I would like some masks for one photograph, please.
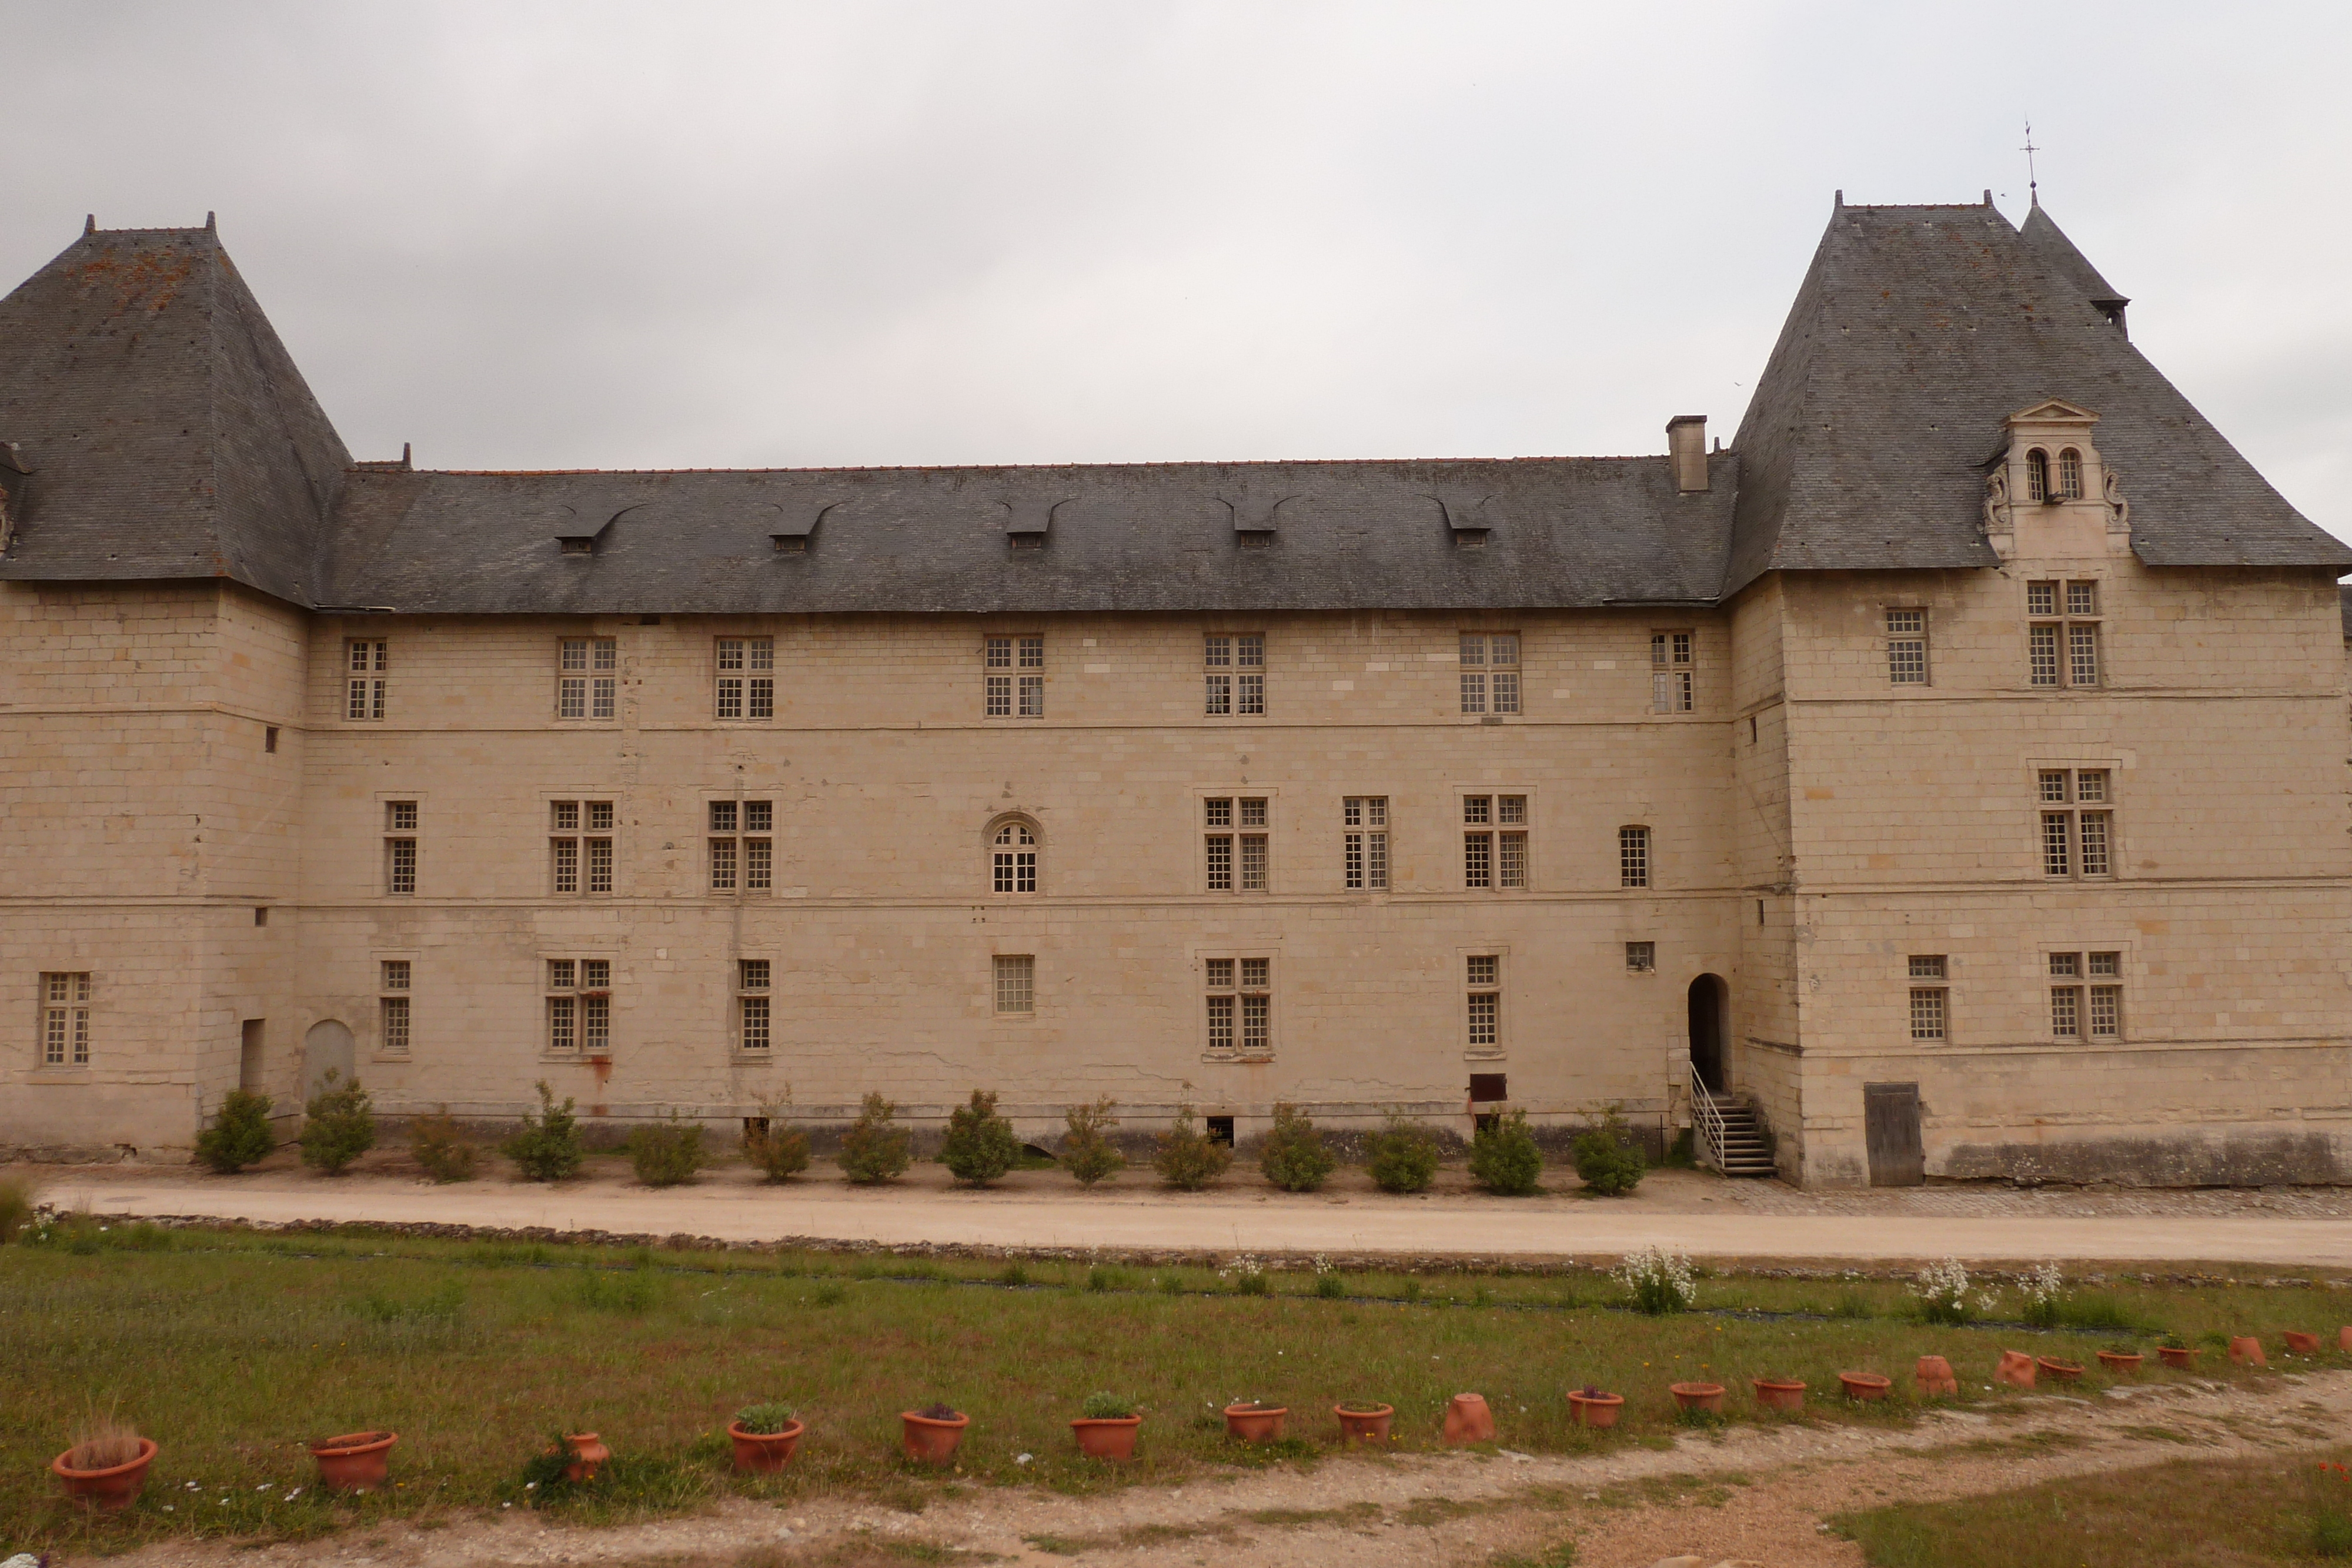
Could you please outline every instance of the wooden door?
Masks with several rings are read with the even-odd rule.
[[[1924,1184],[1924,1151],[1921,1129],[1921,1109],[1916,1082],[1864,1084],[1865,1133],[1871,1185],[1877,1187]]]

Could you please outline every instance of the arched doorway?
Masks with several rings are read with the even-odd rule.
[[[351,1030],[340,1021],[330,1019],[312,1025],[305,1035],[302,1068],[304,1103],[322,1091],[327,1071],[334,1071],[338,1085],[349,1084],[354,1074],[354,1040]]]
[[[1701,1082],[1711,1092],[1724,1092],[1728,1087],[1725,1043],[1727,1026],[1727,987],[1721,977],[1711,973],[1699,975],[1689,985],[1687,998],[1689,1057]]]

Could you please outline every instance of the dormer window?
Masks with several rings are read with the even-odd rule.
[[[2080,451],[2068,447],[2060,454],[2057,484],[2057,494],[2061,499],[2073,500],[2081,499],[2084,494],[2083,462]]]
[[[2027,498],[2033,502],[2043,502],[2052,498],[2048,456],[2044,451],[2037,448],[2028,452],[2026,464]]]
[[[780,535],[772,536],[774,549],[779,553],[807,553],[808,538],[803,535]]]

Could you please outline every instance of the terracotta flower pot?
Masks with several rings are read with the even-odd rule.
[[[733,1469],[740,1474],[772,1474],[782,1470],[793,1456],[797,1444],[806,1429],[803,1422],[794,1419],[780,1432],[770,1434],[749,1432],[740,1423],[730,1422],[727,1429],[733,1447]]]
[[[1860,1401],[1877,1401],[1888,1398],[1892,1385],[1891,1377],[1871,1373],[1839,1373],[1839,1378],[1846,1396]]]
[[[2140,1354],[2101,1350],[2095,1354],[2104,1369],[2119,1375],[2136,1375],[2141,1367],[2144,1358]]]
[[[1492,1413],[1484,1396],[1474,1393],[1462,1393],[1452,1397],[1444,1417],[1444,1438],[1448,1444],[1464,1445],[1493,1440],[1496,1434]]]
[[[2041,1357],[2036,1359],[2036,1365],[2039,1371],[2056,1382],[2072,1382],[2079,1379],[2084,1369],[2081,1364],[2048,1357]]]
[[[1283,1434],[1287,1407],[1237,1404],[1226,1407],[1223,1412],[1229,1437],[1248,1442],[1263,1442],[1279,1439]]]
[[[2031,1355],[2022,1352],[2004,1351],[2001,1354],[1994,1375],[1997,1382],[2029,1389],[2036,1385],[2036,1363]]]
[[[1922,1355],[1915,1365],[1915,1376],[1918,1396],[1923,1398],[1958,1395],[1958,1389],[1956,1375],[1947,1357],[1939,1355]]]
[[[1343,1441],[1363,1443],[1386,1443],[1394,1412],[1391,1406],[1382,1405],[1371,1410],[1351,1410],[1336,1406],[1333,1410],[1342,1428]]]
[[[1604,1393],[1589,1395],[1571,1391],[1568,1396],[1573,1423],[1595,1428],[1610,1428],[1616,1425],[1624,1403],[1623,1396]]]
[[[902,1412],[902,1448],[908,1459],[930,1464],[950,1463],[971,1418],[961,1412],[950,1418],[935,1418],[914,1412]]]
[[[318,1464],[320,1483],[329,1490],[347,1491],[371,1491],[382,1486],[388,1477],[388,1451],[397,1441],[397,1435],[388,1431],[373,1431],[332,1437],[310,1445],[310,1450]]]
[[[2342,1351],[2352,1352],[2352,1324],[2339,1329],[2338,1343],[2338,1349]]]
[[[1786,1412],[1801,1410],[1806,1384],[1801,1381],[1790,1380],[1786,1381],[1759,1377],[1751,1379],[1755,1399],[1765,1408]]]
[[[1132,1458],[1141,1416],[1121,1418],[1077,1418],[1070,1423],[1078,1446],[1087,1458],[1124,1461]]]
[[[1722,1412],[1726,1390],[1721,1384],[1693,1382],[1670,1385],[1670,1391],[1680,1410],[1718,1414]]]
[[[2292,1353],[2306,1354],[2316,1354],[2320,1349],[2319,1335],[2295,1331],[2284,1331],[2285,1348]]]
[[[149,1469],[159,1449],[155,1441],[142,1437],[138,1457],[125,1464],[93,1469],[75,1469],[67,1464],[73,1450],[61,1454],[53,1461],[52,1468],[68,1496],[106,1511],[129,1507],[142,1490]]]
[[[2200,1353],[2196,1348],[2175,1346],[2159,1346],[2158,1354],[2166,1365],[2177,1368],[2193,1369],[2196,1358]]]
[[[613,1457],[609,1448],[600,1441],[599,1435],[593,1432],[565,1435],[564,1440],[572,1454],[572,1461],[565,1469],[565,1478],[575,1484],[593,1481],[602,1466]]]
[[[2252,1336],[2234,1336],[2230,1341],[2228,1357],[2234,1364],[2259,1367],[2267,1365],[2266,1359],[2259,1338]]]

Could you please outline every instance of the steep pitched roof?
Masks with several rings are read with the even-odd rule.
[[[2046,398],[2062,398],[2101,414],[2097,444],[2130,502],[2134,551],[2148,564],[2352,567],[2352,550],[2304,519],[2130,343],[2093,301],[2093,291],[2119,299],[2046,218],[2031,241],[1990,206],[1837,207],[1735,440],[1743,472],[1726,594],[1769,570],[1990,567],[1996,560],[1979,527],[1987,463],[2003,445],[2003,418]]]
[[[90,580],[226,577],[300,605],[313,602],[313,567],[327,516],[338,496],[351,457],[209,225],[202,229],[89,231],[0,302],[0,440],[15,441],[32,476],[0,579]]]
[[[2128,304],[2128,298],[2111,286],[2035,201],[2019,232],[2023,243],[2040,256],[2052,272],[2105,314]]]
[[[1679,495],[1665,457],[623,473],[479,474],[363,470],[351,476],[322,590],[325,601],[424,612],[678,612],[1223,611],[1529,608],[1712,600],[1729,532],[1737,462],[1727,453],[1714,457],[1711,491]],[[1482,549],[1455,548],[1455,528],[1484,529]],[[779,552],[775,535],[806,538],[804,552]],[[568,554],[557,541],[593,537],[593,551]],[[1008,535],[1043,533],[1037,549],[1017,549]]]

